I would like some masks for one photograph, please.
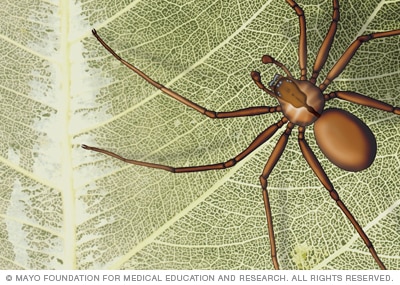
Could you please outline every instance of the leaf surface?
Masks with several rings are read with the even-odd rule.
[[[271,65],[263,65],[260,60],[263,54],[269,54],[287,66],[295,77],[299,78],[298,53],[299,21],[292,8],[283,1],[274,0],[260,1],[78,1],[74,5],[64,0],[8,3],[0,13],[0,28],[1,152],[0,156],[1,194],[0,204],[2,249],[0,267],[6,269],[273,269],[259,177],[267,160],[285,127],[279,130],[271,139],[234,166],[226,170],[175,174],[128,164],[104,155],[82,149],[81,144],[99,146],[128,158],[175,166],[201,165],[226,161],[245,149],[258,134],[283,116],[279,113],[243,118],[212,120],[165,95],[125,67],[107,52],[89,32],[93,28],[121,56],[157,81],[192,101],[211,110],[228,111],[255,106],[277,106],[276,100],[261,91],[251,80],[250,71],[259,70],[265,83],[282,71]],[[363,242],[304,160],[297,142],[297,128],[294,129],[284,152],[269,178],[268,183],[280,266],[285,269],[369,269],[377,267]],[[326,103],[326,107],[340,107],[356,115],[368,125],[376,136],[378,148],[376,160],[367,170],[355,173],[343,171],[330,163],[317,148],[311,127],[307,127],[306,138],[342,199],[367,233],[388,269],[400,269],[400,158],[400,116],[334,99]],[[347,90],[361,93],[394,105],[400,106],[400,36],[370,41],[362,46],[343,72],[325,91]],[[327,62],[318,80],[318,84],[352,41],[363,34],[400,28],[399,1],[357,1],[341,1],[340,24]],[[311,74],[313,62],[331,21],[332,10],[331,1],[298,1],[307,18],[308,73]]]

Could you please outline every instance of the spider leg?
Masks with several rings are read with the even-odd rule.
[[[299,7],[297,3],[295,1],[291,0],[286,0],[287,3],[294,9],[296,13],[299,18],[300,33],[299,40],[299,47],[298,51],[299,57],[299,63],[301,72],[301,76],[300,79],[302,80],[306,80],[307,68],[307,50],[306,29],[306,21],[304,13],[301,7]]]
[[[325,38],[322,44],[318,53],[314,64],[312,77],[311,77],[309,81],[313,84],[315,84],[315,83],[320,71],[326,62],[337,29],[337,24],[339,20],[340,15],[339,8],[339,1],[337,0],[333,0],[333,11],[332,20],[329,29]]]
[[[213,119],[220,118],[230,118],[248,116],[252,116],[264,114],[268,113],[281,112],[281,106],[270,107],[266,106],[255,106],[257,107],[252,107],[226,112],[218,112],[206,110],[204,114]]]
[[[381,269],[387,269],[383,263],[378,256],[376,251],[367,235],[354,217],[339,197],[339,195],[333,186],[319,162],[304,137],[305,127],[299,127],[298,140],[300,147],[304,157],[316,175],[323,185],[329,192],[331,197],[336,203],[352,224],[362,239],[369,250],[374,259]]]
[[[207,110],[207,109],[187,99],[168,88],[157,82],[151,78],[143,72],[122,58],[109,46],[105,42],[97,33],[98,32],[93,28],[92,33],[105,49],[110,53],[118,60],[123,64],[140,76],[149,83],[164,93],[168,95],[176,100],[197,111],[211,118],[228,118],[244,116],[251,116],[263,114],[271,112],[270,108],[262,106],[246,108],[230,112],[223,112],[219,113],[214,111]]]
[[[153,163],[152,163],[125,158],[113,152],[95,147],[84,145],[82,145],[82,148],[93,151],[105,154],[111,156],[120,160],[127,163],[136,165],[165,170],[174,173],[195,172],[228,168],[234,166],[238,162],[244,158],[265,142],[281,127],[288,121],[286,117],[283,117],[280,121],[270,126],[265,130],[259,134],[247,148],[239,154],[233,158],[224,162],[220,163],[204,165],[197,166],[181,167],[175,167]]]
[[[359,36],[347,49],[328,73],[325,80],[319,87],[321,91],[324,91],[331,82],[342,72],[356,52],[360,46],[364,43],[374,39],[393,36],[400,35],[400,29],[396,30],[382,32],[372,33],[367,35]]]
[[[279,264],[277,258],[277,253],[276,248],[275,237],[273,227],[272,215],[267,187],[267,180],[269,176],[276,164],[280,158],[287,144],[288,138],[294,126],[293,123],[288,123],[287,127],[285,131],[281,136],[278,141],[267,162],[260,177],[260,183],[261,183],[263,199],[264,203],[267,222],[268,227],[268,231],[270,243],[272,261],[275,269],[279,269]]]
[[[400,107],[396,107],[378,100],[355,92],[345,91],[335,91],[337,92],[332,92],[326,95],[324,95],[326,100],[329,100],[335,98],[343,99],[344,100],[361,105],[370,107],[378,109],[384,111],[391,112],[395,114],[400,115]]]

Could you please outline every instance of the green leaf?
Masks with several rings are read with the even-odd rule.
[[[259,105],[274,106],[278,103],[254,84],[250,76],[250,71],[259,70],[266,84],[281,70],[272,65],[263,65],[260,60],[262,54],[269,54],[287,66],[295,77],[299,78],[298,54],[299,20],[291,7],[284,0],[244,1],[76,1],[38,1],[6,3],[0,12],[0,40],[1,140],[0,169],[1,269],[273,269],[259,177],[284,127],[266,143],[233,167],[225,170],[178,174],[127,164],[105,155],[81,149],[81,143],[101,147],[128,158],[175,166],[201,165],[226,161],[245,149],[260,132],[281,118],[280,113],[244,118],[211,120],[162,93],[113,58],[90,33],[92,27],[120,55],[157,81],[209,110],[227,111]],[[297,128],[294,128],[285,151],[268,180],[279,262],[282,269],[367,269],[378,268],[360,237],[321,184],[303,158],[297,142]],[[388,269],[400,269],[400,128],[400,116],[334,99],[325,104],[348,110],[366,122],[377,138],[378,150],[376,160],[370,168],[356,173],[346,172],[331,164],[317,148],[311,126],[307,129],[306,138],[344,202],[365,230]],[[400,36],[374,40],[362,45],[343,73],[325,91],[350,90],[400,106]],[[341,1],[340,22],[330,56],[318,80],[319,84],[347,47],[359,35],[400,28],[399,0],[361,1]],[[307,16],[308,74],[331,21],[332,1],[298,1]]]

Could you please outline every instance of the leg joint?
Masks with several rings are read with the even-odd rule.
[[[262,175],[259,177],[262,189],[265,190],[267,187],[267,179]]]
[[[211,118],[217,118],[217,112],[213,111],[205,110],[204,113],[205,115]]]
[[[339,201],[340,200],[339,195],[336,190],[333,189],[329,191],[330,195],[332,198],[333,199],[336,201]]]
[[[229,160],[224,163],[223,164],[225,168],[228,168],[234,166],[236,163],[237,162],[236,159],[231,159]]]
[[[357,37],[357,41],[364,42],[366,42],[372,39],[373,38],[372,34],[367,34],[369,35],[364,35]]]
[[[292,7],[295,11],[296,13],[299,17],[303,17],[304,16],[304,12],[302,8],[296,4],[296,5]]]

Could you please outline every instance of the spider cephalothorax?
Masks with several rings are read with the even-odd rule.
[[[373,258],[381,269],[385,269],[385,265],[378,256],[370,240],[360,225],[339,197],[331,182],[305,139],[304,134],[307,126],[313,125],[316,141],[320,149],[330,161],[342,169],[350,171],[358,171],[369,167],[376,157],[376,143],[375,138],[371,131],[360,119],[344,110],[332,108],[324,109],[326,101],[337,98],[357,104],[400,115],[400,108],[385,103],[358,93],[347,91],[336,91],[326,94],[324,92],[331,82],[341,73],[362,44],[374,39],[400,35],[400,29],[390,31],[378,32],[358,37],[347,49],[331,69],[322,83],[317,87],[316,82],[320,72],[326,61],[335,35],[339,18],[339,0],[333,0],[333,11],[331,24],[315,60],[311,77],[307,80],[307,61],[306,22],[304,12],[294,0],[286,0],[296,13],[299,19],[300,30],[298,55],[301,74],[300,79],[295,79],[284,65],[268,55],[262,56],[262,63],[267,64],[274,64],[283,69],[287,76],[276,75],[269,84],[269,88],[262,83],[260,73],[256,71],[251,72],[252,79],[259,88],[277,99],[279,106],[259,106],[226,112],[219,112],[211,111],[189,100],[150,78],[140,70],[117,55],[100,37],[95,30],[92,31],[97,40],[117,59],[152,85],[173,98],[191,108],[211,118],[228,118],[258,115],[279,112],[283,113],[283,117],[279,121],[263,130],[246,149],[236,156],[224,162],[206,165],[185,167],[174,167],[124,158],[112,152],[92,146],[82,145],[84,149],[100,152],[132,164],[165,170],[175,173],[194,172],[229,168],[234,165],[272,137],[279,129],[286,125],[286,130],[282,133],[261,174],[260,179],[267,221],[273,267],[279,269],[271,210],[267,187],[267,180],[285,148],[293,127],[298,126],[298,142],[303,156],[325,188],[329,191],[331,197],[349,220],[364,242]]]
[[[270,83],[269,85],[273,94],[278,101],[285,117],[291,122],[300,126],[307,126],[312,124],[321,116],[325,103],[324,97],[320,89],[311,83],[307,81],[294,79],[293,77],[284,77],[281,75],[277,74]],[[261,83],[261,78],[258,72],[252,72],[252,78],[257,82]]]

